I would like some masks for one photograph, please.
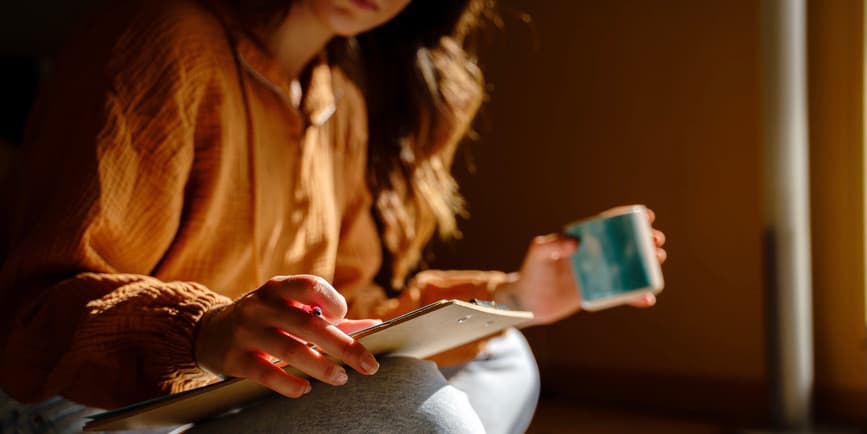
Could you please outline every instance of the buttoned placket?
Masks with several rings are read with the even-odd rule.
[[[318,64],[314,66],[313,73],[306,97],[315,99],[311,102],[301,97],[299,81],[295,80],[288,86],[281,86],[270,79],[250,62],[239,48],[237,54],[242,68],[259,83],[278,96],[289,113],[293,127],[291,140],[299,144],[299,153],[294,171],[298,176],[298,183],[291,193],[295,204],[288,217],[295,227],[305,227],[304,221],[314,215],[316,210],[312,208],[310,193],[317,187],[311,184],[311,177],[315,176],[314,162],[317,141],[309,135],[318,133],[317,129],[326,123],[336,112],[336,100],[340,95],[335,91],[329,68],[323,57],[318,60]],[[306,238],[317,239],[317,234],[309,233],[305,230],[298,235]],[[325,85],[329,86],[327,91],[321,88]],[[293,95],[293,90],[298,95]],[[254,56],[261,54],[257,52]]]

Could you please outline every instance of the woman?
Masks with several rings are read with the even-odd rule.
[[[464,45],[489,6],[484,0],[259,0],[155,0],[114,5],[86,28],[59,60],[55,78],[38,104],[8,194],[0,282],[3,413],[9,427],[80,428],[81,415],[207,384],[219,375],[251,378],[287,397],[273,400],[195,429],[323,431],[352,428],[365,432],[432,430],[510,432],[526,429],[538,396],[536,369],[525,341],[514,331],[491,342],[484,356],[440,372],[432,363],[414,360],[378,360],[345,333],[441,298],[485,298],[535,312],[538,324],[553,322],[577,311],[580,301],[565,258],[577,248],[574,241],[550,235],[533,240],[520,273],[422,271],[406,283],[432,233],[453,234],[461,203],[449,171],[454,150],[482,101],[481,75]],[[285,373],[268,362],[274,357],[281,359],[329,387]],[[354,374],[305,345],[309,341],[364,376],[388,370],[372,379]],[[313,304],[322,308],[321,319],[306,313]]]

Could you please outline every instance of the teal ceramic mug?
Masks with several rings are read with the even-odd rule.
[[[564,228],[564,235],[579,239],[579,248],[570,258],[572,268],[582,296],[582,308],[586,310],[597,310],[625,303],[636,298],[643,293],[657,294],[665,287],[660,265],[656,255],[656,246],[652,239],[652,229],[647,217],[647,209],[641,205],[635,205],[572,223]]]

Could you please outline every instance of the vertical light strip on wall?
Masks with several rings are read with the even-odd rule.
[[[763,17],[764,91],[764,216],[767,280],[770,292],[769,305],[770,374],[773,386],[773,422],[778,429],[802,429],[811,426],[811,404],[813,388],[813,360],[809,196],[809,166],[806,66],[806,17],[805,0],[765,0]]]
[[[862,69],[862,101],[861,110],[863,119],[862,122],[862,138],[861,142],[863,159],[862,160],[862,179],[864,190],[864,196],[862,199],[865,206],[865,210],[862,223],[865,237],[864,244],[865,252],[864,256],[865,262],[865,270],[867,270],[867,6],[863,6],[863,20],[862,33],[861,37],[863,42],[863,62],[866,62]],[[867,293],[865,293],[865,327],[867,329]],[[865,278],[861,290],[867,292],[867,272],[864,273]],[[867,370],[867,365],[864,369]]]

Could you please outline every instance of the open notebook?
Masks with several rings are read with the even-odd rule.
[[[351,334],[375,355],[394,355],[425,358],[531,320],[533,316],[531,312],[505,310],[483,302],[467,302],[456,300],[441,300],[375,326]],[[269,389],[250,380],[237,378],[226,380],[199,388],[146,401],[92,416],[92,420],[85,426],[85,431],[101,431],[135,429],[148,427],[181,425],[201,420],[228,411],[269,393]]]

